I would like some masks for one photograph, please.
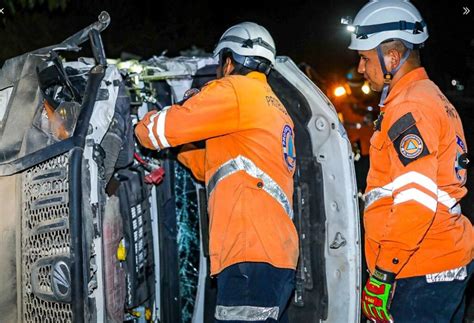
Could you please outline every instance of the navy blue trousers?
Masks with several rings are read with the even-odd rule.
[[[401,279],[397,280],[394,297],[389,311],[393,317],[395,323],[418,323],[422,322],[443,323],[461,323],[464,315],[465,303],[464,293],[471,275],[474,269],[474,261],[467,266],[467,278],[463,280],[454,280],[450,282],[438,282],[428,283],[425,276],[416,277]]]
[[[290,269],[283,269],[274,267],[266,263],[256,263],[247,262],[235,264],[226,268],[217,275],[217,302],[215,316],[216,322],[234,323],[243,322],[288,322],[286,309],[295,285],[295,271]]]

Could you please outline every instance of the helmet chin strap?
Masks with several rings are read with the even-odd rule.
[[[381,47],[379,44],[376,49],[381,67],[384,75],[384,83],[382,92],[379,104],[378,103],[379,107],[383,107],[389,91],[390,84],[394,76],[399,70],[408,58],[411,52],[411,49],[407,47],[407,49],[400,61],[400,62],[396,68],[389,72],[387,71]]]

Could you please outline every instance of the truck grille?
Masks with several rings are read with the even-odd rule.
[[[21,241],[22,251],[22,310],[24,322],[72,322],[72,314],[70,302],[70,278],[69,263],[70,243],[69,218],[69,191],[68,168],[68,154],[67,153],[39,164],[29,169],[22,174],[22,236]]]

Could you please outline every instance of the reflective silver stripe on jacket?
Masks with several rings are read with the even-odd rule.
[[[462,212],[461,206],[459,203],[457,204],[453,207],[449,209],[450,214],[455,214],[459,215],[463,213]]]
[[[364,195],[364,209],[366,209],[373,203],[378,200],[382,198],[387,197],[392,195],[392,191],[388,189],[382,188],[375,188],[369,192]]]
[[[392,196],[392,190],[387,188],[381,187],[372,190],[364,195],[364,209],[366,209],[372,204],[382,198]],[[441,202],[443,201],[438,200],[438,202],[443,204],[447,207],[448,207],[450,214],[461,214],[462,212],[461,207],[459,203],[455,204],[453,207],[449,208],[449,206],[444,203]]]
[[[265,321],[270,318],[278,321],[279,310],[279,306],[271,307],[242,306],[227,306],[217,305],[215,312],[215,319],[225,321]]]
[[[293,220],[293,209],[286,195],[279,185],[268,175],[260,169],[249,159],[240,155],[239,156],[228,161],[219,167],[219,168],[210,179],[206,187],[207,193],[209,197],[218,183],[225,178],[239,171],[244,171],[251,176],[260,179],[263,183],[262,189],[275,199],[283,208],[289,217]]]

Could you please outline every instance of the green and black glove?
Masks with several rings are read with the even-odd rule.
[[[374,272],[368,280],[362,294],[362,311],[367,318],[374,322],[393,322],[393,319],[389,312],[391,302],[395,288],[395,275],[396,274],[384,271],[376,267]]]

